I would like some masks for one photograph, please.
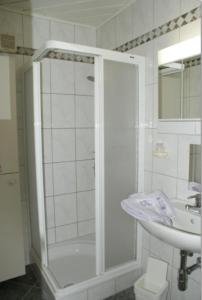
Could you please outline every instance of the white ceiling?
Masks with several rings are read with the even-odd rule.
[[[0,0],[0,6],[8,8],[15,11],[18,11],[29,14],[34,14],[62,20],[97,27],[104,23],[122,10],[136,0]]]

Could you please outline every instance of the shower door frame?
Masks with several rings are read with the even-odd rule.
[[[142,229],[138,223],[137,231],[136,260],[128,262],[122,265],[117,266],[109,270],[105,271],[105,242],[104,223],[105,225],[104,198],[104,60],[133,64],[138,67],[138,161],[138,192],[144,191],[144,144],[145,112],[145,58],[137,55],[122,53],[114,51],[79,45],[55,41],[48,41],[42,48],[35,52],[33,59],[33,83],[34,105],[34,128],[35,148],[36,170],[37,198],[38,205],[39,225],[40,238],[41,254],[41,262],[32,249],[32,253],[40,268],[42,273],[47,280],[49,286],[54,293],[60,291],[60,295],[66,295],[82,290],[99,283],[116,277],[139,268],[141,264],[142,242]],[[48,56],[46,55],[51,51],[66,52],[71,53],[75,53],[79,55],[89,55],[94,57],[95,93],[95,108],[94,112],[95,116],[95,170],[97,175],[95,178],[95,196],[96,242],[96,277],[63,289],[59,289],[52,277],[48,269],[48,258],[47,235],[45,220],[45,200],[43,184],[44,180],[43,170],[42,141],[41,128],[42,130],[41,109],[41,61]]]

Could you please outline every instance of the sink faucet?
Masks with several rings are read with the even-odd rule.
[[[190,204],[185,205],[185,208],[189,211],[196,214],[200,214],[201,212],[201,194],[198,193],[188,197],[187,199],[195,199],[195,205],[188,205]]]

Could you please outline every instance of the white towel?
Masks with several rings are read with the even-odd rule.
[[[156,191],[156,192],[150,194],[140,193],[132,194],[128,199],[122,200],[121,205],[124,210],[129,214],[135,218],[141,220],[152,222],[154,221],[157,222],[167,225],[172,226],[173,222],[175,218],[175,213],[174,209],[171,205],[168,198],[164,193],[160,191]]]
[[[189,182],[189,190],[196,191],[194,192],[201,193],[201,184],[196,182]]]

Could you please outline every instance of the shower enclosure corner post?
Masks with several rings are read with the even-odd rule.
[[[96,226],[96,275],[104,274],[105,270],[105,254],[104,219],[104,81],[103,58],[100,56],[95,56],[95,87],[94,85],[95,93],[95,174],[96,198],[95,208]]]
[[[41,131],[42,128],[41,113],[41,62],[33,62],[33,87],[34,101],[33,106],[34,104],[34,136],[35,152],[36,174],[37,198],[38,213],[39,221],[40,246],[41,256],[41,264],[46,266],[48,266],[47,249],[47,243],[45,215],[44,190],[43,162],[42,132]]]
[[[138,170],[138,192],[144,192],[144,156],[145,136],[145,57],[144,59],[143,57],[139,59],[141,60],[139,64],[139,78],[142,80],[139,80],[139,104],[138,111],[139,115],[138,120],[138,128],[139,132],[138,137],[138,159],[139,163]]]
[[[145,125],[146,127],[145,120],[145,59],[146,58],[142,57],[138,59],[140,59],[139,66],[139,78],[142,80],[139,80],[139,101],[138,114],[139,114],[137,127],[139,132],[138,133],[138,159],[139,163],[138,168],[138,192],[144,192],[144,159],[145,137]],[[137,221],[137,234],[138,238],[137,247],[137,264],[141,265],[142,259],[142,249],[143,243],[142,239],[143,235],[143,229],[141,225]]]

